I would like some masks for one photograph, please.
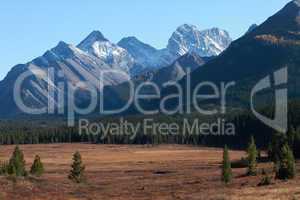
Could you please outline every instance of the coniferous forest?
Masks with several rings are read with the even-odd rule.
[[[166,144],[183,144],[204,146],[223,147],[226,143],[230,148],[239,149],[243,149],[247,147],[249,139],[253,136],[259,148],[267,150],[272,143],[278,139],[279,134],[259,121],[249,112],[241,112],[228,115],[225,118],[235,125],[235,135],[213,135],[189,134],[180,133],[175,135],[169,134],[159,135],[161,134],[153,134],[145,132],[141,129],[135,136],[131,135],[118,135],[113,133],[105,135],[101,132],[98,134],[90,134],[84,131],[80,132],[78,126],[72,127],[68,127],[62,122],[49,121],[45,122],[41,121],[34,121],[30,126],[26,125],[21,122],[16,123],[13,121],[1,121],[0,130],[0,144],[6,145],[13,144],[38,144],[61,143],[75,143],[112,144],[147,144],[151,145]],[[299,120],[300,110],[300,104],[296,101],[289,104],[289,117],[288,115],[289,129],[287,134],[281,134],[281,138],[288,141],[291,147],[294,151],[296,157],[300,157],[300,124]],[[171,116],[165,116],[159,115],[154,117],[156,121],[162,123],[179,122],[184,117],[179,115]],[[115,117],[105,118],[94,121],[104,123],[118,122],[120,118]],[[132,116],[125,119],[135,124],[141,122],[143,118],[136,116]],[[203,119],[195,114],[190,116],[189,120],[199,119],[205,121],[208,119]],[[272,117],[272,110],[265,108],[261,110]]]

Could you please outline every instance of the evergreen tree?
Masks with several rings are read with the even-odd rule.
[[[26,176],[27,174],[25,167],[25,162],[23,153],[20,149],[19,146],[16,146],[14,151],[9,161],[8,173],[11,175],[14,175],[18,177],[21,176]]]
[[[278,164],[278,168],[276,174],[276,178],[284,180],[289,179],[293,179],[295,176],[296,172],[295,165],[295,161],[293,153],[289,146],[287,144],[282,147],[280,159]]]
[[[247,149],[247,154],[248,166],[248,170],[247,174],[250,176],[255,176],[257,173],[257,158],[258,154],[255,142],[254,137],[251,137],[251,140]]]
[[[79,152],[77,151],[73,156],[73,162],[71,166],[71,170],[69,175],[69,179],[75,182],[76,183],[80,183],[84,181],[85,179],[84,174],[85,166],[83,165],[81,156]]]
[[[226,145],[224,148],[223,154],[223,158],[222,175],[222,181],[227,184],[228,183],[232,180],[232,172],[230,159],[229,155],[228,148]]]
[[[44,167],[42,162],[41,161],[40,156],[36,155],[33,163],[31,167],[30,173],[33,175],[37,176],[41,176],[44,172]]]

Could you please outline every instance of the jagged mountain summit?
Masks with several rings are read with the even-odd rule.
[[[229,46],[232,41],[231,37],[227,31],[216,28],[209,29],[201,31],[195,26],[193,25],[184,24],[184,25],[179,26],[169,39],[167,47],[163,49],[157,49],[149,45],[142,42],[134,37],[130,37],[124,38],[117,44],[127,50],[130,54],[137,62],[143,66],[143,70],[149,70],[158,69],[172,64],[176,60],[180,57],[188,53],[196,54],[201,57],[207,57],[216,56],[223,52]]]
[[[94,31],[90,33],[84,40],[79,43],[77,47],[81,49],[87,49],[93,45],[96,41],[108,41],[100,31]]]
[[[131,68],[135,65],[135,61],[127,51],[119,46],[111,42],[103,36],[103,34],[99,31],[93,31],[89,36],[80,43],[77,47],[83,51],[84,51],[97,57],[102,60],[113,68],[121,69],[127,72],[130,72]]]
[[[222,52],[229,46],[232,41],[227,31],[216,28],[200,31],[196,26],[192,25],[185,24],[179,27],[178,27],[176,31],[174,32],[169,40],[167,48],[173,55],[181,56],[189,52],[193,52],[202,57],[206,57],[215,56],[219,55]]]

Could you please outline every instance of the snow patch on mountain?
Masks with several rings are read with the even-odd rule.
[[[134,66],[135,62],[131,55],[124,49],[106,39],[101,32],[97,31],[93,31],[87,38],[80,43],[77,47],[85,52],[86,52],[95,56],[100,59],[104,62],[109,65],[114,69],[118,69],[122,70],[126,72],[129,72],[132,67]]]

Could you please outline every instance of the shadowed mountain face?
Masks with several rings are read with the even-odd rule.
[[[183,78],[187,73],[192,73],[196,69],[204,65],[208,61],[213,59],[215,57],[208,57],[202,58],[195,54],[191,54],[187,54],[180,57],[180,58],[170,65],[162,68],[158,70],[149,71],[134,78],[131,83],[136,88],[142,84],[148,82],[156,84],[158,87],[162,88],[164,83],[171,83],[176,82]],[[118,104],[113,105],[119,107],[125,105],[129,98],[130,90],[130,82],[125,82],[116,86],[109,86],[105,88],[103,92],[105,96],[110,96],[112,93],[115,101],[117,99]],[[153,87],[144,86],[143,88],[139,90],[139,94],[153,94]],[[133,112],[132,109],[134,106],[129,109],[129,112]],[[109,106],[111,105],[106,105]]]
[[[188,54],[190,53],[187,54],[182,56],[172,64],[170,66],[166,67],[163,68],[154,73],[152,78],[151,81],[159,85],[160,86],[164,83],[170,82],[174,82],[178,81],[183,78],[186,74],[191,72],[203,65],[209,60],[213,58],[202,58],[197,55],[194,53]]]
[[[228,49],[215,59],[209,62],[205,65],[197,69],[191,74],[192,89],[199,83],[205,81],[210,81],[218,84],[222,82],[228,82],[235,81],[236,85],[230,91],[228,98],[244,105],[249,106],[250,92],[256,83],[262,78],[268,75],[272,75],[275,71],[284,67],[288,67],[289,93],[289,97],[300,97],[300,92],[296,89],[300,84],[300,25],[300,21],[299,17],[300,9],[300,0],[289,2],[282,10],[281,10],[252,31],[241,38],[233,42]],[[183,79],[180,84],[185,85],[185,79]],[[165,91],[167,95],[170,91]]]
[[[287,33],[288,32],[298,32],[300,27],[300,15],[299,11],[300,5],[300,1],[298,0],[294,0],[286,5],[284,8],[270,18],[260,26],[257,29],[255,34],[266,34],[281,35],[281,36]]]

